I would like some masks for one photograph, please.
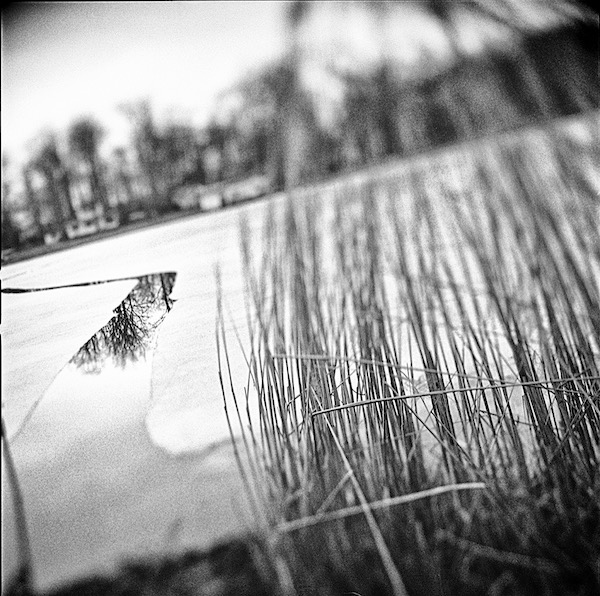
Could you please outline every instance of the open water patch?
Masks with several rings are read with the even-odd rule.
[[[173,306],[174,301],[170,296],[176,277],[174,272],[153,274],[139,277],[136,286],[113,312],[113,316],[108,323],[86,342],[68,363],[78,368],[84,374],[99,373],[110,365],[124,369],[130,364],[146,358],[147,354],[154,348],[158,328]]]
[[[70,427],[97,427],[100,419],[98,410],[86,412],[86,406],[99,398],[105,403],[120,403],[113,411],[121,410],[132,395],[137,400],[149,398],[152,360],[159,328],[174,304],[171,294],[176,278],[176,272],[166,272],[145,275],[137,278],[137,283],[128,295],[113,311],[113,315],[107,323],[83,344],[59,373],[50,386],[30,410],[10,440],[14,440],[28,427],[40,405],[45,403],[44,416],[53,418],[52,428],[67,432],[65,421],[69,421]],[[80,419],[75,420],[77,411]]]

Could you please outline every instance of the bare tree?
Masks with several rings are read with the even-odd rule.
[[[150,192],[149,200],[151,213],[155,215],[169,210],[170,207],[164,172],[165,165],[162,160],[163,146],[160,131],[157,125],[149,102],[141,101],[120,106],[122,110],[129,119],[133,128],[132,139],[136,157]]]
[[[102,172],[102,166],[99,154],[99,147],[103,134],[103,129],[94,119],[87,117],[83,117],[73,123],[68,132],[69,147],[73,154],[83,162],[88,167],[89,177],[90,189],[94,202],[99,202],[106,212],[109,208],[107,192]]]
[[[34,225],[36,229],[35,234],[35,241],[43,241],[44,224],[42,216],[42,212],[39,198],[34,189],[32,181],[32,177],[35,170],[29,163],[22,167],[22,174],[25,191],[24,195],[27,208],[34,221]]]
[[[164,166],[163,170],[165,179],[166,193],[170,197],[171,193],[190,178],[194,179],[203,178],[203,168],[201,158],[201,148],[197,131],[190,125],[172,122],[167,124],[161,132],[161,156]]]
[[[39,147],[31,162],[32,167],[42,175],[45,181],[46,187],[58,218],[61,223],[69,219],[75,219],[76,216],[72,201],[70,186],[69,174],[66,166],[59,152],[56,139],[53,135],[47,135],[42,139]]]
[[[9,249],[15,249],[19,247],[20,243],[20,234],[17,226],[14,220],[14,207],[12,201],[12,186],[7,173],[9,161],[7,155],[2,155],[2,198],[1,221],[1,240],[2,250]]]

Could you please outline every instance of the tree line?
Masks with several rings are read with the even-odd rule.
[[[15,170],[7,155],[3,155],[2,247],[15,248],[44,243],[50,236],[59,239],[64,236],[65,226],[101,217],[124,223],[136,216],[157,217],[175,209],[171,200],[174,190],[184,184],[221,180],[225,171],[218,157],[216,165],[206,158],[212,148],[220,156],[219,147],[224,134],[216,124],[200,131],[191,125],[172,122],[159,124],[148,101],[143,101],[122,107],[132,125],[128,146],[115,148],[110,156],[103,156],[101,149],[105,131],[100,123],[91,117],[82,117],[74,121],[62,137],[54,133],[41,136],[28,159]]]
[[[288,188],[350,169],[513,128],[535,120],[570,114],[598,107],[600,92],[596,72],[597,18],[567,18],[560,27],[527,32],[517,17],[511,17],[509,0],[462,3],[479,18],[491,20],[516,32],[514,43],[505,48],[492,47],[475,54],[464,51],[453,3],[431,0],[421,4],[441,27],[451,52],[445,63],[425,55],[419,73],[406,76],[392,57],[384,56],[370,68],[361,70],[343,69],[325,59],[316,64],[303,43],[302,35],[319,9],[319,3],[293,2],[287,7],[288,51],[274,63],[249,74],[224,94],[210,125],[200,128],[175,122],[159,123],[147,101],[121,107],[132,127],[129,143],[106,159],[100,151],[104,131],[100,123],[89,117],[77,119],[62,138],[46,134],[15,177],[3,176],[2,248],[17,248],[63,237],[70,224],[95,218],[124,223],[141,216],[154,218],[179,208],[173,199],[177,189],[190,184],[204,185],[235,180],[257,173],[268,178],[271,190]],[[382,23],[402,6],[401,2],[335,3],[342,19],[349,6],[358,4]],[[305,70],[317,67],[329,86],[341,90],[337,102],[324,98],[305,82]],[[328,107],[333,117],[323,117]],[[555,3],[564,10],[569,3]]]

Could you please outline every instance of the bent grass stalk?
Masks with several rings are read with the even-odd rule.
[[[486,488],[485,483],[479,482],[468,483],[437,487],[415,493],[368,503],[367,505],[370,510],[374,510],[392,507],[451,492],[465,490],[477,490]],[[324,523],[335,520],[341,519],[365,513],[363,504],[362,506],[351,507],[330,512],[317,513],[316,515],[281,524],[276,528],[280,532],[289,532],[302,529],[312,525]],[[352,475],[350,470],[348,476],[344,478],[344,481]]]
[[[33,594],[33,560],[32,549],[29,534],[26,511],[23,497],[5,426],[4,418],[1,417],[1,435],[3,456],[6,466],[14,509],[19,567],[15,577],[11,579],[11,593],[26,595]]]

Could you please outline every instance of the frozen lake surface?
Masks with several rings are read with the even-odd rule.
[[[235,210],[193,217],[2,267],[2,287],[25,289],[66,286],[42,291],[2,294],[3,414],[22,486],[34,554],[36,586],[43,590],[90,572],[109,570],[123,558],[168,552],[188,547],[203,547],[251,526],[248,508],[230,444],[217,372],[215,340],[216,298],[214,267],[218,263],[229,273],[223,281],[229,310],[244,320],[240,268],[238,260],[238,225],[241,212],[250,213],[250,220],[259,220],[266,203],[258,203]],[[113,312],[136,286],[139,276],[160,272],[175,272],[171,306],[142,357],[124,367],[108,362],[99,375],[90,361],[86,375],[70,359],[113,317]],[[3,499],[3,566],[5,579],[15,567],[13,519],[10,498]],[[110,279],[121,280],[97,285],[67,286]],[[244,362],[236,362],[242,381],[246,380]],[[3,492],[7,498],[11,492],[3,474]]]

